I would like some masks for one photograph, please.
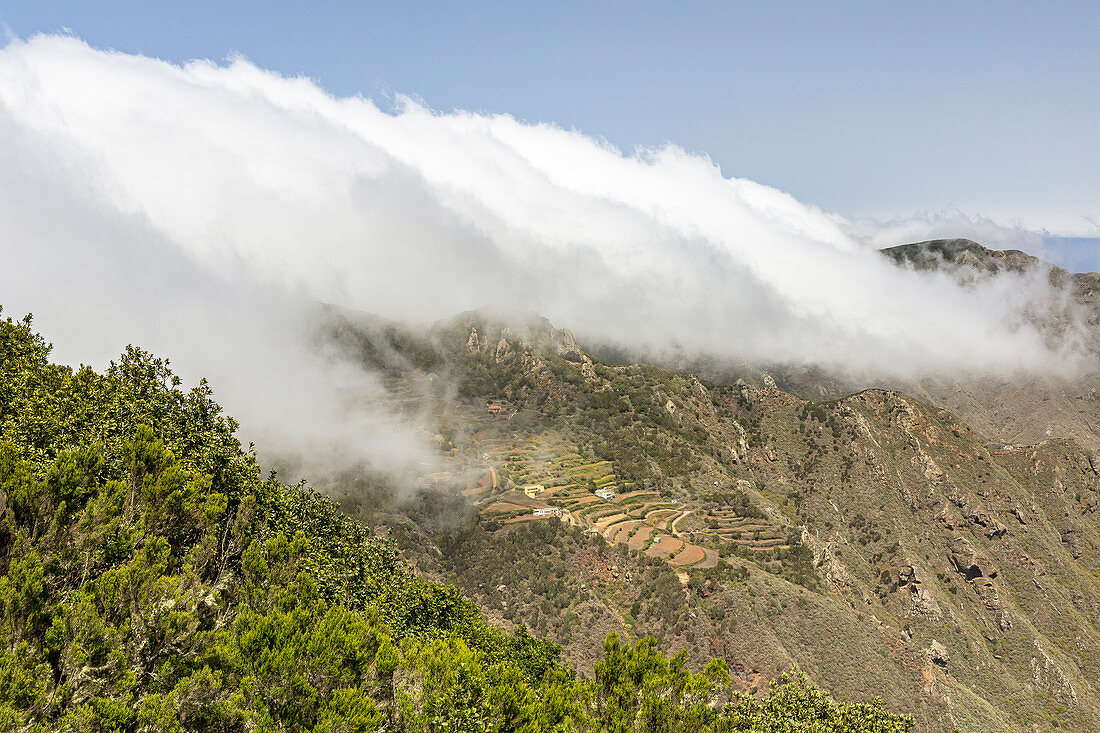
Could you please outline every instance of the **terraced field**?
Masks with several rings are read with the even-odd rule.
[[[629,549],[637,551],[643,550],[653,537],[656,532],[656,530],[646,525],[639,525],[628,538],[627,545]]]
[[[712,526],[702,532],[711,535],[723,542],[730,542],[754,550],[785,549],[789,547],[783,530],[774,526],[765,520],[743,517],[728,509],[709,511],[704,519]]]
[[[502,487],[481,491],[479,505],[485,514],[510,514],[527,507],[528,513],[507,517],[506,522],[536,521],[545,518],[534,515],[535,508],[556,507],[562,510],[561,520],[592,530],[614,543],[627,545],[631,549],[666,559],[678,567],[715,567],[719,552],[679,537],[679,523],[693,512],[675,502],[664,499],[655,491],[635,489],[633,485],[619,481],[610,461],[586,461],[566,442],[554,436],[540,435],[509,444],[493,440],[487,435],[476,435],[482,456],[501,466],[502,471],[518,488],[501,494]],[[596,496],[597,489],[614,492],[610,500]],[[485,488],[491,481],[483,477],[478,485]],[[491,476],[491,468],[486,467],[485,476]]]
[[[667,559],[685,548],[685,543],[681,540],[670,535],[658,535],[655,539],[645,551],[647,555],[658,558]]]
[[[784,531],[763,520],[739,516],[729,508],[702,510],[663,497],[656,491],[638,488],[615,475],[613,463],[583,456],[572,443],[552,431],[518,434],[513,427],[475,407],[447,404],[433,398],[430,384],[415,383],[403,378],[388,378],[385,385],[399,410],[436,413],[468,427],[452,454],[456,490],[475,503],[483,514],[507,523],[558,519],[602,535],[607,541],[663,559],[680,568],[716,567],[721,547],[732,543],[756,552],[786,547]],[[595,492],[611,491],[611,498],[598,497]],[[557,508],[561,514],[535,512]]]
[[[761,519],[742,516],[726,507],[703,511],[664,498],[656,491],[641,489],[619,479],[612,462],[585,458],[569,441],[554,433],[534,433],[518,436],[472,408],[458,416],[474,427],[467,436],[466,453],[475,455],[477,467],[462,493],[477,504],[482,513],[507,523],[538,522],[554,518],[591,530],[611,542],[665,560],[677,568],[709,568],[717,566],[720,548],[733,544],[756,552],[786,547],[784,530]],[[421,393],[417,386],[396,381],[390,388],[412,405]],[[559,508],[561,515],[535,513],[548,508]],[[602,489],[613,493],[609,500],[595,494]]]

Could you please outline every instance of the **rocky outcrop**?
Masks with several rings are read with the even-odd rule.
[[[568,329],[562,329],[554,331],[554,339],[557,353],[567,361],[577,364],[589,361],[583,350],[579,346],[571,333]]]
[[[852,579],[846,567],[836,555],[831,542],[824,542],[812,533],[804,526],[801,533],[802,542],[813,551],[813,563],[819,575],[830,588],[836,592],[845,592],[852,589]]]
[[[1037,688],[1048,691],[1057,699],[1069,702],[1077,702],[1079,697],[1076,688],[1056,658],[1040,639],[1035,639],[1033,644],[1036,651],[1029,664],[1033,683]]]
[[[510,342],[508,336],[512,335],[508,329],[504,329],[494,351],[494,358],[499,363],[504,361],[515,354],[516,350]]]
[[[946,668],[950,658],[949,652],[943,644],[934,639],[926,651],[927,656],[932,663],[942,668]]]
[[[970,510],[965,516],[971,524],[976,527],[980,527],[983,534],[990,539],[1000,539],[1008,532],[1008,528],[995,517],[985,511]]]
[[[472,354],[481,352],[488,344],[480,338],[476,328],[472,327],[467,343],[467,351]]]
[[[577,343],[571,332],[567,328],[552,330],[551,339],[558,355],[580,369],[583,377],[589,383],[600,381],[597,376],[591,359]]]
[[[948,556],[949,561],[959,574],[963,575],[968,581],[982,577],[995,578],[998,573],[991,560],[986,556],[976,551],[970,543],[963,537],[957,537],[954,541]]]
[[[730,445],[729,448],[731,455],[731,463],[736,464],[747,462],[749,457],[749,447],[747,441],[747,433],[741,424],[737,420],[732,420],[732,425],[737,434],[736,441],[736,445]]]
[[[981,600],[986,611],[991,616],[996,627],[1003,631],[1007,631],[1013,627],[1012,615],[1004,601],[995,583],[989,577],[980,577],[973,580],[972,585],[975,591]]]
[[[915,616],[923,616],[942,617],[942,610],[935,598],[927,588],[927,584],[916,567],[910,563],[899,571],[898,586],[909,594],[909,614]]]

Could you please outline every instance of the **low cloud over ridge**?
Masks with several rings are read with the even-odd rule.
[[[307,79],[281,77],[241,59],[174,65],[150,58],[94,49],[73,37],[41,36],[0,49],[0,217],[0,301],[8,312],[34,311],[44,332],[64,347],[59,357],[109,359],[131,340],[170,356],[186,376],[209,375],[229,408],[260,427],[287,417],[268,414],[264,394],[291,394],[306,379],[301,401],[339,408],[350,388],[369,396],[378,385],[306,347],[298,320],[305,304],[321,300],[412,323],[425,323],[487,304],[506,311],[539,313],[585,337],[655,354],[671,350],[754,361],[805,363],[886,375],[1043,372],[1073,369],[1075,352],[1046,345],[1022,315],[1048,298],[1042,278],[998,277],[963,288],[946,276],[900,270],[863,243],[876,238],[848,222],[750,180],[724,178],[712,161],[671,146],[628,155],[579,132],[498,115],[436,112],[405,98],[391,114],[363,98],[335,98]],[[398,434],[386,417],[360,425],[353,438]],[[302,404],[303,423],[322,426],[328,419]],[[423,460],[411,446],[408,460]]]

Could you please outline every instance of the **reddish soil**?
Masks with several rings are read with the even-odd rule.
[[[636,532],[628,541],[628,548],[634,550],[641,550],[653,532],[652,528],[644,527]]]
[[[685,544],[683,541],[667,535],[662,535],[660,540],[652,545],[646,550],[646,554],[652,557],[659,558],[668,558],[683,548]]]
[[[717,567],[719,557],[717,552],[714,549],[704,548],[705,558],[702,562],[695,566],[696,568],[707,569]]]
[[[689,566],[699,562],[705,559],[705,552],[703,548],[695,545],[686,545],[683,550],[668,560],[670,564],[676,566]]]
[[[635,521],[631,521],[623,524],[615,528],[615,533],[613,541],[617,543],[628,543],[631,532],[637,527],[639,523]]]

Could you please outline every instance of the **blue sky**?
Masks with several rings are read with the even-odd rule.
[[[780,188],[804,201],[847,216],[902,217],[923,211],[957,210],[1060,235],[1047,242],[1077,269],[1100,269],[1100,197],[1100,94],[1100,4],[982,2],[901,4],[589,2],[585,3],[223,3],[19,2],[0,5],[0,21],[17,37],[66,29],[94,45],[176,61],[241,53],[262,67],[309,76],[336,94],[361,94],[383,101],[397,92],[418,95],[431,107],[508,113],[529,121],[550,121],[604,138],[625,150],[670,141],[713,158],[728,176],[745,177]]]

